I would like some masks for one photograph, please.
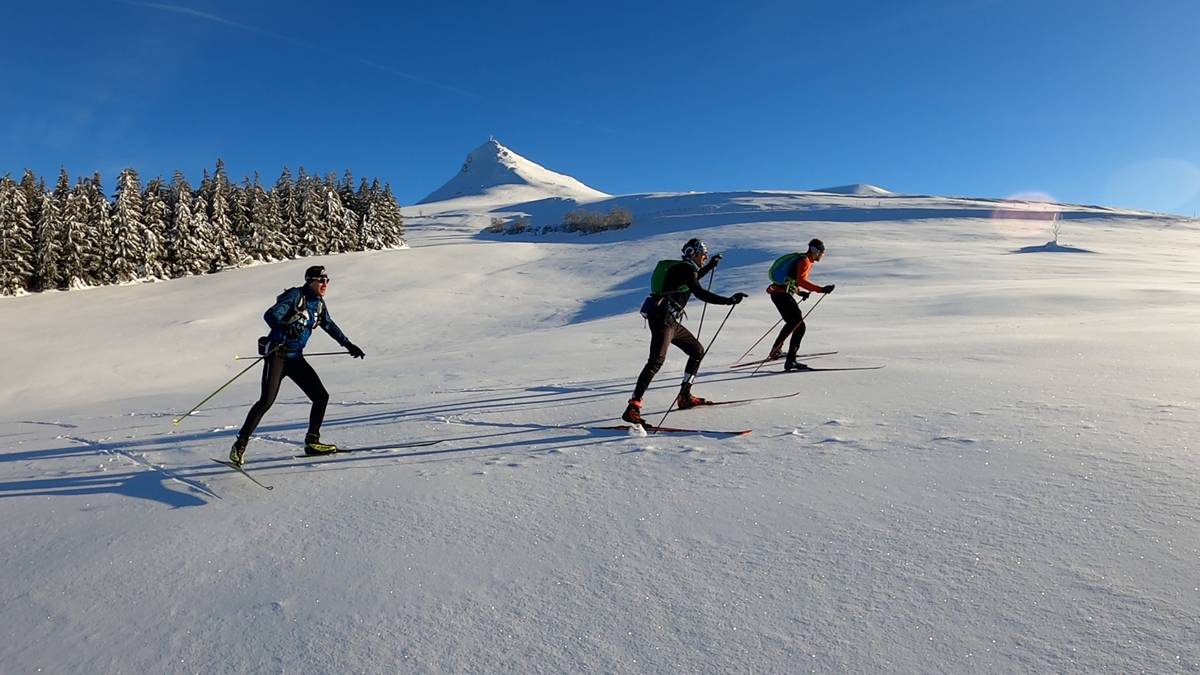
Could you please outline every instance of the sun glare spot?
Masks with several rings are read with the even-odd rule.
[[[1062,208],[1050,194],[1036,191],[1024,191],[1013,194],[1001,201],[991,215],[993,225],[1000,233],[1013,238],[1022,238],[1046,233],[1053,223],[1058,222]]]

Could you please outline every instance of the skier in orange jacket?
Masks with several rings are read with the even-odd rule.
[[[766,290],[785,323],[773,345],[768,358],[773,360],[781,357],[784,342],[790,338],[784,366],[785,371],[806,369],[806,364],[796,362],[796,355],[806,329],[802,313],[793,294],[799,295],[803,301],[808,299],[810,292],[831,293],[836,288],[833,284],[819,286],[809,281],[808,276],[813,264],[821,260],[826,248],[821,240],[814,238],[810,242],[806,253],[793,253],[782,256],[772,265],[770,274],[772,283]]]

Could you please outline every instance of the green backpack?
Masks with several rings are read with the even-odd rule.
[[[788,274],[793,264],[801,257],[806,254],[798,252],[793,252],[782,256],[776,259],[769,269],[769,276],[771,281],[776,284],[785,285],[789,283]]]
[[[669,271],[679,264],[691,265],[692,263],[682,260],[674,259],[676,260],[662,260],[657,263],[651,278],[651,293],[655,295],[660,295],[666,293],[687,291],[687,285],[683,284],[674,289],[664,289],[663,285]]]

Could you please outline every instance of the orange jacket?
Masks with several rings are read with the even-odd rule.
[[[789,282],[787,285],[771,284],[767,289],[767,293],[791,293],[795,287],[800,287],[811,292],[821,292],[822,288],[807,279],[812,266],[812,262],[807,255],[799,257],[792,270],[788,271],[787,277]]]

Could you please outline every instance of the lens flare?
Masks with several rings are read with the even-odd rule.
[[[1059,220],[1062,207],[1053,197],[1046,193],[1037,191],[1024,191],[1009,196],[992,212],[991,217],[994,228],[1003,235],[1014,239],[1045,235],[1049,236],[1054,234],[1053,229]]]

